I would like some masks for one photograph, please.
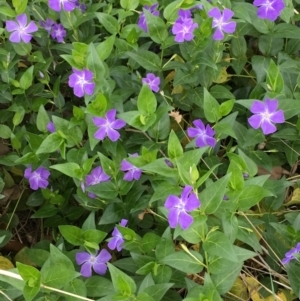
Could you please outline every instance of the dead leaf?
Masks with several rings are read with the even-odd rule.
[[[290,172],[284,169],[280,166],[277,166],[273,167],[271,172],[260,166],[258,166],[258,171],[257,175],[266,175],[270,174],[270,179],[278,180],[279,179],[284,175],[290,175]]]
[[[247,300],[248,298],[248,294],[247,287],[241,278],[237,278],[233,286],[230,291],[233,294],[243,300]]]
[[[0,140],[0,156],[3,156],[9,153],[10,150],[7,144],[5,144],[3,140]]]
[[[0,256],[0,269],[4,270],[8,270],[14,268],[14,266],[10,260],[2,256]]]
[[[181,123],[183,116],[178,112],[180,111],[171,111],[169,114],[169,116],[173,117],[178,124]]]
[[[183,88],[181,85],[177,85],[175,86],[174,86],[172,90],[171,95],[178,94],[182,93],[184,89]]]

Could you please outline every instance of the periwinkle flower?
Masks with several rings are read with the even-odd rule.
[[[196,138],[196,146],[199,147],[203,147],[208,145],[212,147],[216,146],[216,139],[214,138],[215,132],[211,127],[211,126],[207,124],[205,128],[205,126],[203,122],[199,119],[193,121],[193,123],[196,128],[191,127],[187,129],[188,136],[192,138]]]
[[[76,8],[80,9],[83,14],[86,10],[86,5],[81,3],[77,0],[74,1]]]
[[[258,7],[257,14],[259,18],[263,19],[267,19],[271,21],[275,21],[280,15],[282,10],[284,9],[285,5],[283,0],[254,0],[253,5]]]
[[[52,28],[55,23],[55,21],[49,18],[48,17],[45,21],[41,21],[39,22],[42,28],[43,28],[50,34],[52,30]]]
[[[31,166],[27,168],[26,168],[24,172],[24,176],[27,180],[28,179],[30,186],[31,189],[36,190],[40,188],[47,188],[48,184],[49,184],[48,179],[49,175],[50,177],[50,172],[46,169],[43,167],[39,167],[34,171],[32,171],[32,167]]]
[[[55,126],[53,122],[49,121],[46,127],[46,128],[50,133],[54,133],[56,131]]]
[[[179,18],[175,21],[178,22],[184,22],[190,20],[192,17],[191,11],[189,10],[187,10],[179,9],[178,14]]]
[[[178,197],[174,195],[170,195],[166,200],[164,207],[169,210],[168,219],[171,228],[176,228],[177,224],[179,224],[181,228],[185,230],[189,228],[193,221],[193,217],[187,213],[192,211],[196,209],[200,206],[200,202],[196,195],[192,191],[192,186],[185,186],[182,192],[181,197]]]
[[[33,37],[31,33],[38,31],[38,28],[36,24],[32,21],[31,20],[27,26],[27,16],[24,12],[24,14],[19,15],[15,18],[17,22],[11,20],[7,21],[6,22],[6,28],[8,32],[11,32],[9,39],[11,42],[16,43],[20,43],[22,39],[23,43],[29,43]]]
[[[143,30],[146,32],[148,32],[148,28],[146,18],[144,13],[141,13],[141,14],[138,21],[138,26]],[[152,15],[157,16],[159,16],[159,11],[156,10],[158,6],[158,3],[156,3],[149,7],[148,5],[145,5],[143,8],[149,11]]]
[[[122,249],[122,245],[124,242],[124,238],[123,236],[117,228],[118,227],[115,227],[112,233],[112,237],[108,243],[108,248],[111,250],[118,249],[116,250],[120,252]],[[121,226],[124,227],[127,225],[128,221],[129,220],[123,219],[122,219],[120,223]]]
[[[93,117],[93,122],[99,129],[95,132],[94,137],[99,140],[103,140],[107,136],[110,140],[114,142],[118,140],[120,137],[118,130],[122,128],[126,125],[126,122],[120,119],[116,119],[116,109],[111,109],[111,110],[107,112],[105,118],[101,117]]]
[[[62,10],[69,11],[71,11],[75,9],[76,7],[75,0],[49,0],[48,3],[50,8],[58,12]]]
[[[232,21],[230,21],[234,14],[230,9],[225,8],[222,14],[219,8],[215,7],[208,12],[208,16],[212,17],[213,19],[212,27],[216,29],[213,35],[213,39],[216,40],[221,40],[225,37],[223,32],[232,34],[235,30],[236,26],[236,22]]]
[[[54,24],[52,27],[51,31],[50,33],[52,38],[57,40],[56,41],[59,43],[61,43],[63,42],[65,37],[66,37],[66,31],[62,24]]]
[[[87,69],[82,70],[78,70],[74,68],[72,68],[73,72],[69,77],[68,85],[74,89],[74,94],[78,97],[82,97],[85,95],[83,94],[91,95],[94,93],[95,83],[91,80],[93,80],[93,73]]]
[[[198,24],[196,23],[194,23],[193,19],[189,18],[186,18],[186,15],[183,20],[182,17],[179,17],[179,19],[177,19],[172,28],[172,32],[175,36],[175,41],[181,43],[185,41],[190,41],[194,38],[194,34],[193,33],[195,28],[198,28]]]
[[[86,186],[92,186],[98,184],[102,182],[108,181],[110,178],[102,169],[99,165],[98,167],[94,168],[89,175],[86,176]],[[92,198],[96,198],[96,195],[90,192],[88,192],[88,196]],[[83,191],[85,190],[84,188]]]
[[[300,243],[297,243],[296,247],[291,249],[291,250],[286,253],[284,258],[282,260],[282,264],[288,264],[291,260],[295,259],[299,261],[298,258],[298,253],[300,253]]]
[[[153,73],[148,73],[145,78],[142,78],[142,82],[145,84],[147,84],[152,91],[157,92],[160,90],[160,86],[159,88],[160,82],[160,78],[155,76]]]
[[[265,102],[258,101],[254,101],[250,109],[250,110],[254,115],[248,119],[249,124],[255,129],[261,127],[263,132],[265,135],[273,133],[277,130],[275,125],[273,123],[285,123],[284,112],[281,110],[277,110],[278,106],[278,100],[274,99],[266,99]]]
[[[126,171],[126,173],[124,175],[123,179],[127,181],[137,180],[141,177],[142,171],[142,170],[138,168],[126,160],[124,158],[121,163],[121,167],[120,170],[122,171]],[[139,155],[136,153],[134,154],[132,154],[131,157],[135,157]]]
[[[87,252],[80,252],[76,253],[76,262],[78,265],[82,265],[81,268],[80,272],[82,276],[87,277],[87,278],[92,276],[92,269],[98,274],[103,275],[106,273],[107,269],[107,263],[112,257],[110,253],[105,249],[102,249],[98,255],[97,254],[93,255]]]

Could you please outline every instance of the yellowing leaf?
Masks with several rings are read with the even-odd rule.
[[[278,300],[279,297],[282,301],[288,301],[284,293],[283,292],[279,292],[277,295],[278,298],[276,299]],[[263,300],[267,301],[274,301],[274,297],[275,296],[271,295],[269,296]]]
[[[10,260],[2,256],[0,256],[0,269],[4,270],[8,270],[14,268],[14,266]]]
[[[237,278],[233,286],[230,291],[233,294],[243,300],[247,300],[248,298],[248,293],[247,288],[245,284],[241,278]]]
[[[228,77],[227,70],[226,72],[227,67],[223,67],[221,70],[221,71],[218,76],[217,79],[214,80],[215,83],[223,83],[227,81],[229,76]]]

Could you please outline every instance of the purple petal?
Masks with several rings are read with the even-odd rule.
[[[219,8],[215,7],[209,11],[208,14],[209,17],[212,17],[216,19],[221,19],[222,15]]]
[[[215,131],[212,129],[210,125],[208,125],[206,126],[206,130],[205,130],[207,135],[212,137],[213,136],[215,135]]]
[[[185,204],[188,199],[189,194],[191,193],[193,188],[191,188],[193,187],[188,185],[186,186],[185,186],[181,194],[181,196],[182,200]]]
[[[25,14],[20,14],[22,15],[18,15],[16,18],[17,22],[21,25],[20,26],[24,28],[25,26],[26,28],[27,22],[27,15]]]
[[[54,10],[54,11],[58,11],[58,13],[61,9],[60,0],[49,0],[48,3],[50,8]]]
[[[276,111],[278,107],[278,102],[275,98],[274,100],[270,99],[266,99],[265,104],[266,107],[269,113],[272,113]]]
[[[261,127],[263,132],[265,135],[273,133],[277,130],[276,126],[274,125],[269,121],[265,119],[263,119],[261,123]]]
[[[234,21],[227,23],[222,25],[222,30],[227,33],[230,34],[235,32],[236,26],[236,22],[232,22]]]
[[[6,28],[8,32],[10,32],[14,31],[19,30],[19,26],[18,23],[17,23],[14,21],[6,21]]]
[[[233,17],[234,13],[234,12],[229,9],[225,8],[223,11],[223,22],[227,22],[228,21]]]
[[[94,117],[92,119],[94,124],[96,124],[94,125],[98,127],[102,126],[105,126],[107,124],[107,120],[105,118],[99,117]]]
[[[73,88],[76,84],[78,79],[78,75],[77,75],[74,73],[70,75],[69,78],[68,85]]]
[[[30,166],[31,167],[26,168],[24,172],[24,176],[27,180],[28,179],[31,177],[32,171],[32,167]]]
[[[102,141],[106,136],[107,134],[106,129],[105,127],[101,127],[95,132],[94,137],[95,138]]]
[[[271,121],[275,123],[284,123],[285,121],[284,112],[281,110],[276,111],[278,112],[273,113],[270,117],[270,121]]]
[[[118,237],[112,237],[108,243],[107,245],[110,250],[114,250],[118,247],[117,246],[119,239]]]
[[[281,264],[287,264],[294,258],[283,258],[281,262],[283,263]]]
[[[260,127],[263,117],[261,115],[257,114],[252,116],[248,119],[248,121],[252,128],[257,129]]]
[[[169,209],[169,210],[178,205],[182,202],[180,200],[177,196],[173,195],[170,195],[166,200],[166,201],[164,205],[165,208]]]
[[[194,119],[193,123],[197,129],[198,128],[201,129],[203,131],[205,131],[205,126],[203,122],[199,119],[195,120]]]
[[[21,39],[21,37],[19,31],[15,31],[10,35],[9,39],[10,41],[16,43],[20,43]]]
[[[137,169],[137,168],[133,170],[133,177],[135,180],[139,180],[142,174],[142,170],[141,169]]]
[[[187,212],[193,211],[194,210],[198,208],[199,208],[200,204],[200,202],[196,195],[193,193],[192,192],[188,199],[185,203],[185,206],[184,207]]]
[[[48,181],[44,179],[40,179],[39,182],[39,188],[43,188],[43,189],[47,188],[47,187],[49,183]]]
[[[90,260],[91,256],[92,255],[86,252],[79,252],[77,253],[76,254],[76,263],[79,265],[83,264],[85,262]]]
[[[266,1],[267,0],[255,0],[253,3],[254,6],[259,6],[263,5]]]
[[[212,137],[206,136],[205,140],[206,140],[207,145],[211,146],[212,148],[215,147],[216,143],[216,139]]]
[[[74,3],[70,1],[61,2],[63,3],[63,9],[66,11],[71,11],[75,9],[76,7],[75,3]]]
[[[93,73],[90,71],[86,69],[82,70],[84,71],[84,77],[87,81],[91,81],[93,78]]]
[[[116,109],[113,109],[109,110],[106,114],[106,119],[110,122],[108,123],[113,123],[111,122],[115,121],[116,113]]]
[[[194,128],[191,127],[187,129],[187,133],[189,137],[193,138],[198,136],[202,134],[200,130],[195,128]]]
[[[49,121],[46,128],[48,131],[52,133],[56,131],[55,126],[53,122]]]
[[[193,217],[185,212],[183,211],[179,213],[179,218],[178,220],[181,227],[181,228],[185,230],[188,229],[193,222]]]
[[[32,38],[32,36],[33,35],[24,33],[20,35],[20,36],[24,43],[26,43],[26,44],[30,42]]]
[[[95,264],[94,262],[93,268],[96,273],[100,275],[104,275],[106,273],[107,269],[107,265],[105,263],[101,262],[96,262]]]
[[[131,169],[135,166],[133,165],[129,162],[124,159],[123,159],[121,163],[121,167],[120,170],[122,171],[126,171]]]
[[[266,108],[266,107],[265,103],[264,103],[260,101],[254,101],[250,109],[250,110],[252,113],[256,113],[256,114],[265,112]]]
[[[115,120],[115,121],[111,123],[111,127],[115,129],[119,129],[123,128],[126,124],[126,122],[120,119],[119,119]]]
[[[177,227],[180,212],[181,211],[175,208],[169,211],[168,218],[169,224],[171,228],[176,228],[176,225]]]
[[[219,27],[217,27],[213,35],[213,39],[216,40],[222,40],[224,37],[224,35],[222,31]]]
[[[80,271],[81,275],[87,278],[91,277],[92,275],[92,263],[88,261],[86,262],[81,266],[81,270]]]
[[[105,249],[102,249],[101,251],[96,258],[96,262],[101,262],[105,263],[109,261],[112,257],[110,253]]]
[[[128,181],[132,181],[134,176],[134,171],[132,170],[130,170],[124,174],[123,180]]]
[[[121,226],[125,227],[127,225],[128,221],[129,220],[123,219],[122,219],[120,223]],[[300,248],[300,243],[299,246]]]
[[[84,86],[84,90],[87,95],[93,95],[95,86],[95,83],[86,83]]]
[[[36,24],[32,21],[31,21],[25,29],[25,31],[27,34],[32,33],[38,31],[38,28]]]
[[[30,187],[32,190],[38,190],[39,188],[39,179],[36,177],[30,177],[29,181]]]
[[[75,85],[74,88],[74,94],[78,97],[82,97],[84,96],[84,92],[83,87],[82,85]]]
[[[118,132],[115,130],[109,127],[107,129],[107,135],[111,141],[115,142],[116,141],[120,138],[120,136],[119,132]]]
[[[205,136],[199,136],[196,140],[196,146],[199,147],[205,147],[207,144],[205,140]]]

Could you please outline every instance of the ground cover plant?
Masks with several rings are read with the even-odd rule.
[[[175,0],[123,0],[119,1],[73,0],[0,0],[0,73],[0,191],[1,195],[0,236],[0,300],[56,300],[119,300],[138,301],[299,300],[300,296],[300,196],[299,177],[300,51],[300,0],[211,1]]]

